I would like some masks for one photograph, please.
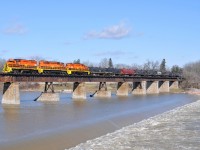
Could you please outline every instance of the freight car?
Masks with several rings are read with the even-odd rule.
[[[125,76],[131,76],[135,75],[135,70],[133,69],[128,69],[122,68],[124,69],[113,68],[109,68],[93,67],[89,67],[89,71],[90,70],[92,75],[103,75],[118,76],[120,75]]]

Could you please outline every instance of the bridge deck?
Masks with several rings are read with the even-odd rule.
[[[83,75],[52,75],[34,74],[36,75],[28,74],[10,74],[0,73],[0,82],[131,82],[150,81],[180,81],[182,80],[177,77],[173,77],[167,76],[164,77],[160,76],[142,76],[144,77],[138,76],[101,76]]]

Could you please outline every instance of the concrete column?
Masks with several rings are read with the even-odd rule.
[[[16,83],[5,82],[7,83],[4,83],[3,92],[2,100],[2,104],[20,104],[20,98],[19,87],[19,83],[14,82]]]
[[[133,87],[132,94],[137,95],[145,95],[146,93],[146,81],[141,81],[143,82],[133,82]]]
[[[118,82],[117,89],[117,95],[120,96],[128,96],[129,84],[126,82]]]
[[[72,98],[75,99],[86,99],[86,95],[85,82],[79,83],[80,82],[75,82],[73,85],[73,89]]]
[[[59,101],[60,97],[59,99],[59,93],[46,92],[42,92],[40,96],[35,100],[40,101],[46,102],[44,101],[51,101],[49,102],[53,101],[51,102],[55,101]]]
[[[159,92],[169,92],[169,81],[159,81]]]
[[[179,89],[179,82],[177,81],[170,81],[169,86],[170,90],[173,89]]]
[[[59,95],[59,93],[55,93],[54,90],[54,86],[53,82],[45,82],[44,93],[43,91],[39,97],[34,100],[37,101],[41,101],[46,102],[44,101],[49,102],[58,101],[60,100]]]
[[[147,81],[147,94],[158,94],[159,92],[158,81]]]
[[[95,92],[94,97],[103,98],[107,98],[111,97],[111,91],[108,90],[106,84],[106,82],[100,82],[99,87],[99,89]]]

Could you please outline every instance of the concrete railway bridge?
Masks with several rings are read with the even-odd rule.
[[[20,99],[19,84],[22,82],[44,82],[44,90],[38,98],[37,101],[59,101],[59,93],[54,92],[54,88],[53,83],[56,82],[73,82],[73,86],[72,97],[74,99],[86,99],[86,91],[85,82],[99,82],[99,89],[91,96],[100,97],[111,97],[111,91],[108,90],[106,84],[108,82],[117,82],[117,96],[128,96],[129,92],[130,84],[132,85],[132,94],[140,95],[141,94],[156,94],[164,92],[168,92],[172,89],[178,89],[179,85],[180,79],[176,77],[162,77],[148,76],[144,77],[128,76],[96,76],[86,75],[82,76],[72,75],[33,75],[27,74],[23,75],[19,74],[6,74],[0,73],[0,82],[4,83],[3,89],[2,104],[20,104]]]

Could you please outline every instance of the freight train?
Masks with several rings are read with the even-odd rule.
[[[75,63],[67,63],[65,64],[61,62],[53,61],[46,61],[42,60],[37,62],[36,60],[16,59],[9,59],[5,64],[3,70],[4,73],[8,73],[23,74],[27,73],[30,74],[46,74],[51,75],[55,74],[72,75],[83,75],[104,76],[140,76],[138,77],[147,76],[170,76],[175,77],[173,76],[178,76],[180,75],[171,74],[173,73],[169,72],[162,73],[158,71],[152,70],[141,70],[122,68],[124,69],[110,68],[90,67],[87,66],[83,64]]]

